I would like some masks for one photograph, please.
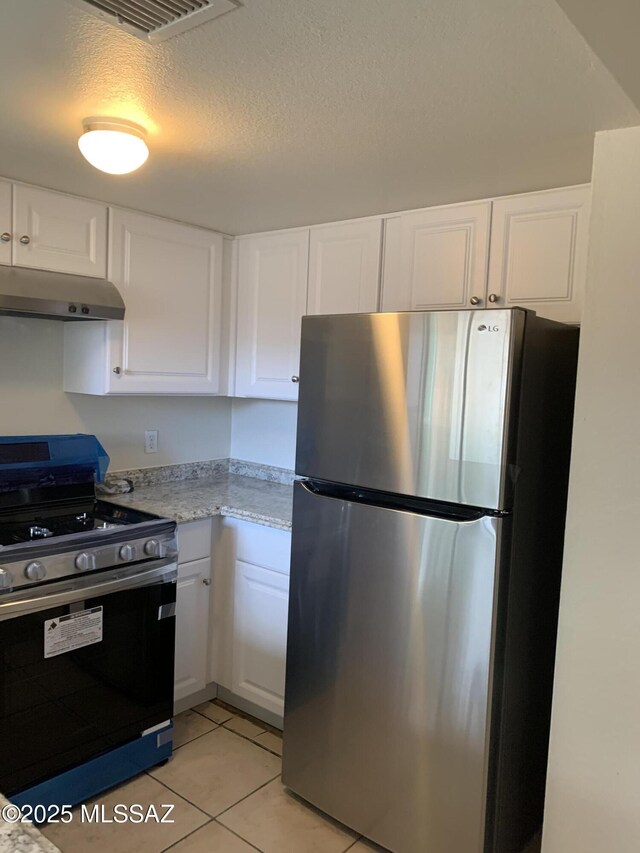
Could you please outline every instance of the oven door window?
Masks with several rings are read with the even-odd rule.
[[[0,622],[0,730],[2,734],[2,748],[0,752],[0,791],[11,795],[138,737],[145,730],[172,717],[173,701],[175,619],[171,607],[162,607],[175,602],[175,583],[170,582],[102,595],[93,594],[82,602],[48,609]],[[45,659],[45,622],[80,610],[103,607],[102,641]]]

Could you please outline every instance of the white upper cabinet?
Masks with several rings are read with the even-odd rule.
[[[483,305],[487,279],[491,202],[478,203],[432,208],[391,218],[387,221],[382,306],[383,311],[435,309],[459,309]]]
[[[12,227],[12,211],[11,207],[12,189],[11,183],[0,180],[0,264],[11,265]]]
[[[103,278],[106,276],[107,236],[107,206],[100,203],[23,185],[15,184],[13,188],[13,218],[12,241],[13,250],[12,261],[14,265]]]
[[[65,324],[65,390],[97,394],[218,394],[220,387],[222,257],[223,239],[221,235],[197,228],[129,211],[111,209],[109,277],[119,289],[125,303],[124,322]]]
[[[290,400],[297,400],[300,344],[300,326],[306,307],[309,237],[309,230],[297,230],[269,235],[241,238],[239,249],[236,364],[236,396]]]
[[[310,234],[307,314],[333,314],[378,311],[382,226],[382,220],[366,220],[359,222],[312,228]]]
[[[493,202],[492,236],[488,289],[489,303],[496,307],[520,306],[533,309],[543,316],[565,322],[580,322],[586,272],[587,250],[590,203],[590,187],[575,187],[500,199]]]

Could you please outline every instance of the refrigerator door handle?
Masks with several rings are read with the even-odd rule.
[[[506,513],[474,507],[469,507],[400,495],[394,495],[350,486],[307,479],[298,481],[303,489],[310,494],[337,500],[412,513],[418,515],[449,520],[459,523],[472,523],[485,516],[503,517]]]

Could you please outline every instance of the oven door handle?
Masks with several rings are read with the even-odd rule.
[[[41,594],[34,597],[31,590],[31,597],[22,597],[6,600],[0,599],[0,621],[65,605],[84,600],[125,590],[171,582],[177,580],[177,565],[173,559],[168,559],[159,563],[155,561],[150,568],[148,563],[126,569],[119,568],[108,572],[101,572],[98,581],[95,575],[89,577],[75,578],[72,585],[62,583],[40,588]],[[58,592],[60,586],[67,586]]]

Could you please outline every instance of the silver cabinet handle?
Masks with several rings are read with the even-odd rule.
[[[113,373],[117,375],[120,375],[121,373],[121,368],[118,366],[117,366],[113,368]]]
[[[499,295],[494,293],[490,293],[488,297],[488,301],[491,303],[497,303],[499,300]]]
[[[480,298],[476,296],[472,296],[470,299],[470,304],[474,306],[476,306],[480,304],[481,303],[481,299]]]
[[[205,586],[210,586],[211,584],[211,580],[207,578],[204,578],[202,582]]]
[[[9,232],[5,232],[0,235],[0,240],[3,242],[10,242],[11,238],[11,234]]]
[[[299,381],[299,376],[295,375],[294,374],[291,378],[291,381],[294,383],[298,383]]]
[[[26,235],[24,235],[20,237],[20,243],[24,245],[28,245],[30,242],[30,237]]]

